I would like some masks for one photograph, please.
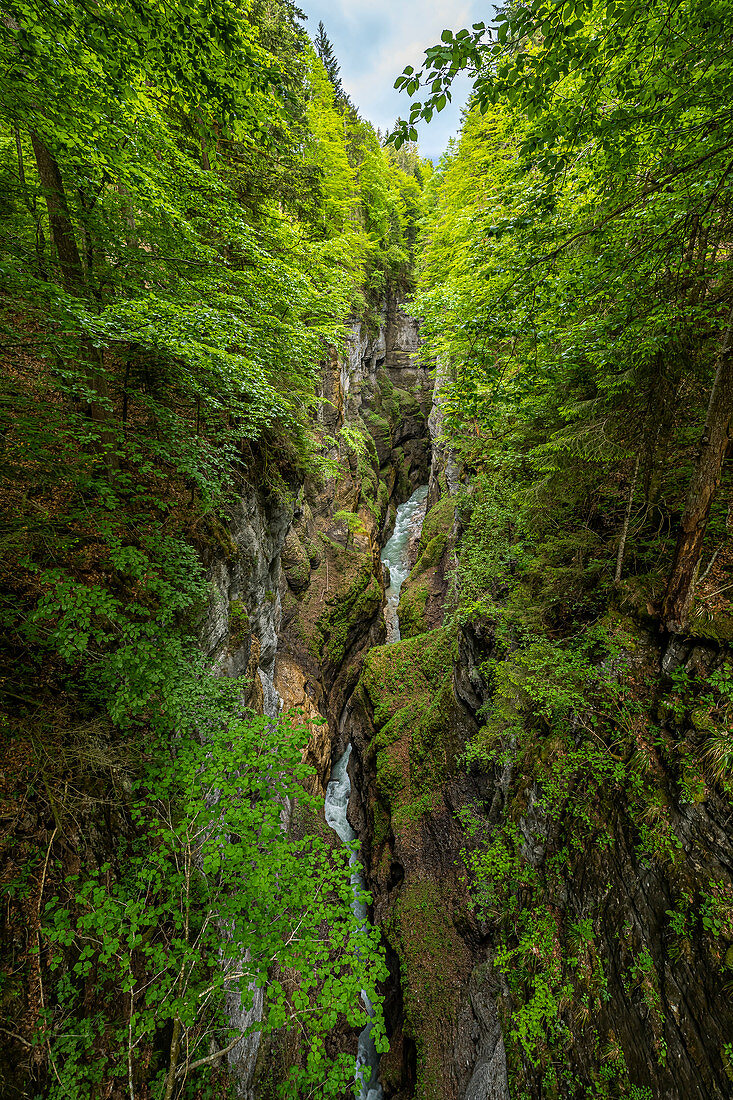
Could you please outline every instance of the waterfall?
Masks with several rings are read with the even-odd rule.
[[[389,585],[386,591],[385,614],[388,644],[399,641],[400,637],[397,611],[401,586],[409,571],[409,553],[411,541],[419,537],[425,513],[428,486],[421,486],[397,511],[394,532],[384,548],[380,559],[389,571]],[[346,816],[351,789],[348,767],[352,746],[350,742],[346,750],[333,767],[325,798],[325,820],[344,843],[352,843],[357,837]],[[377,1078],[379,1061],[372,1034],[371,1019],[359,1036],[355,1078],[359,1083],[359,1100],[382,1100],[383,1092]],[[360,871],[353,870],[351,878],[353,893],[352,910],[360,921],[367,921],[366,905],[360,900],[365,884]],[[373,1008],[366,994],[363,990],[361,996],[369,1017],[373,1015]],[[357,864],[357,854],[352,851],[349,862],[353,869]]]
[[[400,641],[399,621],[397,613],[401,587],[409,572],[409,553],[411,541],[419,537],[426,510],[427,486],[420,486],[407,501],[398,507],[393,534],[386,544],[381,555],[381,560],[389,574],[389,585],[386,590],[385,617],[387,629],[387,643]]]

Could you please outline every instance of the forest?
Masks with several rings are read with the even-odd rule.
[[[363,1015],[353,991],[372,987],[383,966],[367,941],[357,962],[347,944],[359,931],[343,898],[350,880],[316,836],[290,837],[279,828],[282,799],[305,798],[301,726],[266,722],[241,708],[237,685],[213,674],[199,656],[195,627],[207,598],[206,561],[227,538],[226,511],[245,477],[286,498],[302,470],[319,459],[309,427],[319,362],[356,310],[368,316],[388,280],[404,280],[411,261],[423,168],[415,151],[390,152],[331,81],[292,4],[275,0],[256,4],[30,3],[7,5],[0,24],[3,88],[0,127],[3,581],[2,609],[4,957],[2,1095],[107,1096],[121,1084],[129,1097],[195,1095],[195,1063],[217,1069],[232,1032],[221,1006],[232,989],[251,1001],[274,959],[303,976],[297,1005],[269,982],[268,1029],[296,1019],[312,1043],[302,1075],[332,1092],[352,1066],[322,1067],[324,1037],[338,1011]],[[28,1075],[21,1086],[9,1068],[20,1057]],[[286,1087],[299,1096],[300,1067]]]
[[[0,15],[0,499],[0,1094],[11,1100],[266,1100],[357,1096],[361,1100],[716,1100],[733,1094],[733,654],[733,51],[727,0],[512,0],[488,21],[450,30],[397,78],[407,116],[386,136],[364,119],[346,90],[326,27],[313,28],[292,0],[7,0]],[[410,544],[396,640],[385,641],[383,548],[405,500],[427,485],[423,533]],[[457,75],[474,82],[458,134],[435,167],[419,154],[417,127],[445,109]],[[322,810],[330,773],[349,741],[353,847],[335,844]],[[358,1040],[367,1026],[380,1056],[377,1082],[354,1079]]]

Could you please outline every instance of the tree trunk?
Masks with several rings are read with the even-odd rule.
[[[42,188],[48,209],[50,230],[59,261],[64,289],[73,297],[84,297],[86,288],[83,268],[75,237],[58,162],[43,141],[35,132],[31,131],[31,139]]]
[[[731,310],[710,396],[705,424],[681,522],[681,528],[662,609],[662,626],[671,633],[679,633],[684,630],[694,592],[694,584],[702,552],[704,537],[712,503],[721,479],[724,462],[729,449],[733,427],[733,310]]]
[[[35,195],[32,195],[28,187],[25,172],[21,135],[17,125],[14,129],[19,177],[24,199],[34,224],[36,257],[39,276],[42,280],[46,281],[48,277],[44,258],[45,242],[41,218],[38,212]]]
[[[31,139],[41,183],[48,209],[50,230],[59,262],[64,288],[69,295],[79,298],[88,298],[88,288],[69,210],[61,172],[56,158],[36,132],[31,131]],[[101,353],[88,337],[83,337],[79,355],[85,368],[88,387],[97,396],[89,401],[87,410],[91,420],[108,427],[100,433],[101,450],[105,452],[105,461],[109,469],[115,469],[118,463],[114,453],[114,437],[110,428],[109,387]]]
[[[633,504],[633,500],[639,472],[640,462],[640,455],[637,455],[632,480],[630,485],[623,526],[620,538],[614,580],[614,584],[618,586],[621,579],[625,550]]]
[[[176,1016],[174,1021],[173,1032],[171,1043],[169,1061],[169,1069],[166,1081],[164,1096],[164,1100],[172,1100],[175,1087],[176,1075],[176,1071],[180,1056],[180,1052],[182,1028],[180,1017]]]

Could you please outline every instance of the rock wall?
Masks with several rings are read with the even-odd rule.
[[[490,953],[471,903],[462,856],[465,838],[459,814],[468,805],[487,802],[493,792],[488,776],[468,776],[456,761],[467,740],[477,731],[475,711],[456,688],[457,636],[443,621],[451,604],[448,580],[455,540],[454,501],[445,496],[427,512],[416,562],[402,589],[399,612],[402,641],[371,649],[366,658],[360,681],[348,704],[346,720],[353,743],[353,784],[349,815],[362,840],[368,883],[374,897],[374,920],[384,931],[393,978],[385,1005],[391,1045],[380,1066],[385,1098],[436,1100],[508,1100],[506,1061],[496,1003],[497,983],[489,965]]]
[[[701,736],[672,705],[672,684],[659,672],[663,651],[656,637],[638,624],[627,623],[634,645],[626,656],[640,680],[651,687],[649,703],[658,722],[657,747],[640,739],[633,765],[647,775],[656,794],[641,807],[609,786],[608,797],[592,796],[593,840],[579,844],[569,859],[558,859],[568,841],[566,814],[549,816],[539,805],[543,793],[542,772],[530,774],[526,762],[503,763],[492,770],[481,826],[488,835],[513,815],[524,837],[524,860],[540,874],[542,897],[556,930],[557,984],[567,985],[554,1030],[563,1037],[565,1075],[598,1088],[601,1096],[632,1095],[655,1100],[710,1100],[733,1096],[733,1065],[730,1045],[733,1027],[729,974],[733,968],[733,839],[729,831],[730,805],[712,785],[680,799],[667,752],[677,745],[680,761]],[[493,648],[492,630],[466,627],[460,637],[457,692],[471,710],[485,712],[492,702],[492,689],[480,670]],[[524,979],[509,986],[493,977],[485,988],[497,990],[499,1008],[504,1019],[532,998],[532,985]],[[721,661],[715,647],[688,644],[684,666],[708,675]],[[546,1065],[523,1062],[521,1072],[529,1097],[564,1094],[548,1091]],[[651,846],[643,841],[645,827],[653,833]],[[587,792],[576,789],[571,796],[581,802]],[[488,927],[485,936],[491,948],[493,937]]]
[[[226,676],[241,678],[243,703],[274,716],[282,708],[299,710],[311,732],[306,756],[316,772],[314,787],[324,793],[334,758],[345,746],[344,708],[357,681],[366,652],[385,637],[382,610],[384,591],[379,549],[393,519],[395,506],[427,479],[430,461],[427,421],[431,406],[431,373],[417,362],[418,335],[416,322],[404,313],[395,295],[388,294],[374,332],[357,320],[351,327],[344,356],[333,352],[322,368],[319,410],[314,428],[321,441],[321,467],[304,481],[276,493],[245,485],[225,527],[215,529],[210,559],[211,597],[201,629],[201,646],[208,660]],[[238,1048],[231,1063],[239,1097],[248,1100],[267,1094],[273,1064],[299,1055],[288,1039],[267,1042],[262,1049],[257,1032]],[[242,1016],[234,998],[228,1010],[233,1026],[245,1030],[262,1011],[260,994],[251,1011]],[[356,1046],[356,1034],[341,1036],[339,1042]],[[292,828],[300,828],[297,806]]]
[[[279,591],[283,613],[275,677],[287,706],[304,704],[308,719],[326,716],[328,727],[313,725],[310,756],[324,791],[330,772],[333,754],[342,752],[347,739],[343,722],[344,706],[356,683],[365,653],[385,636],[382,614],[383,582],[378,551],[393,520],[395,505],[409,496],[416,486],[427,480],[430,461],[427,421],[431,406],[432,380],[429,370],[417,362],[418,337],[416,321],[405,314],[391,293],[385,302],[377,330],[370,332],[362,321],[352,324],[344,357],[334,355],[324,364],[321,392],[324,402],[318,417],[323,449],[322,472],[307,479],[298,496],[293,521],[284,549]]]
[[[488,717],[501,724],[495,684],[487,669],[498,654],[492,622],[450,623],[451,573],[462,524],[454,509],[458,472],[440,437],[440,408],[430,418],[434,442],[428,510],[416,562],[403,587],[399,610],[402,642],[370,649],[344,716],[354,744],[350,820],[361,836],[376,920],[385,935],[393,977],[386,1004],[392,1046],[380,1065],[385,1100],[496,1100],[631,1096],[636,1100],[719,1100],[733,1095],[733,853],[728,788],[713,779],[711,737],[705,697],[684,701],[677,683],[722,674],[725,646],[690,637],[669,657],[649,620],[629,613],[618,623],[628,648],[597,674],[613,678],[623,665],[630,686],[627,748],[608,747],[608,786],[585,784],[582,767],[559,802],[549,788],[552,768],[563,751],[551,721],[546,721],[533,754],[519,753],[510,736],[498,740],[493,761],[467,763],[462,754]],[[517,838],[518,859],[499,871],[499,896],[478,914],[473,897],[492,844],[508,831]],[[612,778],[613,755],[632,778],[625,788]],[[514,954],[499,967],[495,958],[509,943]],[[576,749],[594,736],[578,725]]]

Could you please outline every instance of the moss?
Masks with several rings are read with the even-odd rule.
[[[396,455],[393,465],[396,469],[395,491],[400,499],[406,499],[411,495],[412,489],[410,478],[410,462],[407,456],[403,451],[399,450]]]
[[[302,543],[307,555],[312,569],[316,568],[320,565],[322,557],[321,551],[317,541],[306,537],[302,539]]]
[[[421,544],[427,544],[440,535],[449,536],[453,528],[455,509],[455,499],[449,495],[445,495],[430,508],[426,515],[422,530]]]
[[[370,411],[365,414],[365,426],[374,443],[380,464],[388,458],[392,449],[392,434],[390,422],[374,412]]]
[[[426,583],[414,583],[410,585],[404,584],[402,590],[398,610],[398,614],[402,638],[411,638],[428,630],[426,615],[428,592],[428,587]]]
[[[376,723],[379,729],[408,702],[420,698],[428,699],[440,685],[448,671],[452,671],[455,642],[454,634],[444,627],[417,638],[405,640],[392,645],[375,647],[370,652],[365,662],[362,682],[372,702]]]
[[[242,648],[250,634],[250,623],[247,611],[241,600],[234,599],[229,602],[228,616],[229,638],[228,644],[230,649],[237,649]]]
[[[384,522],[388,512],[390,494],[388,485],[385,480],[380,480],[377,497],[377,517],[380,527]]]
[[[733,615],[723,613],[707,614],[696,616],[690,621],[690,635],[710,640],[724,644],[730,644],[733,640]]]
[[[392,425],[398,425],[400,418],[400,403],[396,394],[395,388],[390,383],[384,384],[379,383],[381,412],[385,413]]]
[[[398,400],[401,418],[405,418],[409,416],[416,417],[424,419],[424,413],[415,395],[411,392],[401,388],[395,387],[394,392]]]
[[[372,704],[377,729],[371,743],[376,756],[377,793],[389,809],[394,827],[399,828],[417,820],[439,803],[441,785],[454,769],[456,756],[462,747],[461,725],[452,689],[453,635],[443,628],[388,646],[372,650],[366,660],[361,683]]]
[[[726,1075],[731,1082],[733,1082],[733,1049],[730,1044],[726,1044],[721,1050],[721,1054]]]
[[[391,831],[390,826],[390,818],[384,806],[380,803],[375,803],[372,830],[372,842],[375,847],[379,847],[387,842]]]
[[[335,668],[342,664],[352,639],[362,630],[364,624],[374,618],[381,608],[382,593],[380,584],[373,572],[371,559],[358,570],[345,587],[338,589],[327,601],[326,609],[318,618],[312,644],[316,656],[326,660]]]
[[[403,586],[398,611],[402,638],[411,638],[426,632],[429,628],[427,609],[430,586],[426,581],[420,582],[419,578],[438,565],[446,552],[454,521],[454,503],[452,498],[444,497],[427,513],[423,526],[418,559]]]
[[[361,492],[364,497],[369,500],[373,500],[377,498],[379,483],[379,479],[377,470],[374,465],[370,462],[366,455],[361,455],[357,462],[357,476],[361,483]]]
[[[229,528],[214,514],[210,519],[209,530],[206,541],[213,550],[216,546],[223,554],[225,560],[231,560],[237,556],[239,549],[237,544]]]
[[[297,612],[300,605],[299,601],[288,587],[282,594],[281,605],[282,617],[285,622],[289,621]]]
[[[387,931],[399,956],[405,1007],[405,1032],[415,1039],[417,1047],[417,1079],[415,1095],[423,1100],[442,1100],[445,1094],[444,1081],[445,1066],[452,1054],[444,1045],[452,1030],[460,997],[461,984],[469,969],[470,959],[468,949],[456,932],[451,915],[456,902],[443,885],[427,878],[406,884],[401,891]]]
[[[377,372],[377,382],[381,395],[385,397],[392,395],[395,389],[394,385],[388,373],[384,368],[380,368]]]
[[[418,577],[429,569],[434,568],[438,564],[444,553],[448,540],[448,535],[444,533],[440,533],[435,536],[426,544],[422,540],[420,555],[410,575],[410,579]]]

